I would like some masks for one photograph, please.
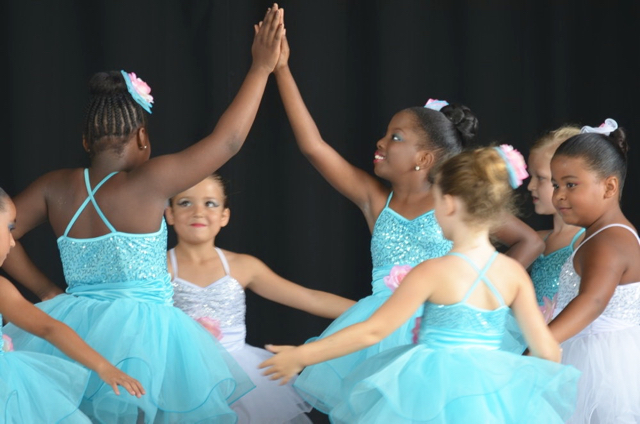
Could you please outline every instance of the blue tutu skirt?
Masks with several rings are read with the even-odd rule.
[[[575,368],[531,357],[525,357],[501,351],[481,349],[431,349],[423,345],[411,345],[386,351],[364,362],[345,381],[342,393],[343,399],[332,411],[330,417],[333,423],[391,423],[395,424],[408,423],[511,423],[515,424],[532,423],[564,423],[574,410],[576,401],[577,383],[580,373]]]
[[[501,346],[501,350],[517,354],[522,354],[526,350],[527,346],[525,339],[512,311],[509,311],[506,317],[505,327],[505,334]]]
[[[70,326],[91,346],[117,367],[142,383],[147,393],[139,399],[122,390],[119,397],[92,371],[81,409],[95,421],[102,423],[136,423],[142,420],[146,423],[200,422],[235,423],[237,418],[229,405],[254,387],[250,379],[220,344],[200,325],[177,308],[172,306],[123,298],[109,301],[69,295],[59,295],[53,299],[37,304],[44,312]],[[67,359],[65,355],[49,343],[9,324],[4,331],[12,338],[15,349],[49,354]]]
[[[341,391],[344,379],[359,365],[368,358],[372,357],[385,350],[412,343],[416,322],[415,318],[422,315],[422,306],[406,323],[380,342],[370,347],[351,354],[307,367],[303,371],[298,377],[294,385],[299,394],[313,407],[326,414],[342,400]],[[349,326],[366,320],[388,299],[392,292],[388,291],[364,297],[330,324],[327,328],[319,337],[311,339],[307,342],[323,338]]]
[[[0,424],[48,423],[90,424],[90,421],[79,409],[89,378],[89,372],[84,368],[76,364],[51,356],[29,352],[0,352]]]

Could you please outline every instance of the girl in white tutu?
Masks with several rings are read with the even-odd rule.
[[[613,119],[608,119],[599,128],[583,127],[582,133],[569,139],[556,150],[551,163],[551,168],[554,186],[553,204],[566,223],[586,228],[585,239],[565,263],[560,276],[556,316],[549,326],[556,339],[563,344],[563,363],[573,365],[584,373],[580,380],[577,407],[570,423],[639,423],[640,417],[640,240],[635,229],[620,210],[620,198],[625,179],[627,166],[626,155],[628,148],[624,133]]]
[[[305,288],[284,279],[276,274],[258,259],[252,256],[232,252],[215,247],[215,238],[221,229],[228,224],[230,216],[224,185],[219,175],[215,174],[172,198],[166,212],[167,222],[173,226],[178,238],[178,244],[168,252],[168,262],[174,288],[174,304],[183,310],[210,330],[250,376],[257,387],[231,406],[238,413],[239,423],[273,424],[310,422],[305,414],[312,408],[299,397],[291,385],[281,386],[261,374],[257,367],[263,361],[273,355],[268,351],[245,344],[245,289],[249,289],[264,298],[326,318],[336,318],[356,302],[331,294]]]
[[[424,309],[416,343],[389,349],[364,361],[346,379],[339,395],[342,401],[329,413],[333,423],[562,423],[572,413],[579,372],[572,367],[554,363],[560,360],[560,348],[552,336],[538,308],[532,284],[524,268],[516,261],[496,251],[489,239],[490,229],[511,205],[512,191],[526,174],[522,157],[508,145],[497,148],[486,148],[464,152],[446,161],[433,172],[435,214],[446,238],[452,240],[453,246],[448,255],[422,262],[406,275],[390,298],[366,321],[352,325],[322,339],[299,347],[271,346],[269,350],[279,353],[262,364],[268,374],[285,382],[305,366],[350,353],[377,343],[397,328],[424,304]],[[506,317],[512,309],[534,358],[500,350]]]
[[[89,372],[81,366],[53,356],[29,352],[13,351],[11,339],[3,335],[0,328],[0,423],[42,423],[46,422],[83,423],[90,423],[89,419],[78,410],[89,380]],[[6,278],[0,277],[0,323],[3,317],[23,329],[43,338],[56,346],[70,357],[91,369],[108,385],[112,388],[116,395],[120,395],[118,385],[124,387],[130,395],[139,397],[144,394],[144,390],[139,382],[115,367],[83,341],[78,335],[66,325],[45,314],[24,298]],[[11,233],[15,226],[16,214],[15,206],[4,190],[0,187],[0,267],[15,242]]]

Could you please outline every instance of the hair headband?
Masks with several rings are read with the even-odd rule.
[[[145,110],[150,114],[153,101],[153,98],[150,94],[151,89],[144,81],[137,77],[135,73],[127,73],[123,70],[121,70],[129,92],[135,101]]]
[[[582,126],[580,133],[595,133],[602,134],[608,136],[614,131],[618,129],[618,123],[613,119],[607,118],[600,126],[596,128],[588,126]]]
[[[439,111],[445,106],[449,105],[448,101],[433,99],[430,98],[424,106],[426,108],[428,108],[434,110]]]
[[[529,175],[526,170],[527,166],[525,161],[521,153],[510,145],[504,144],[494,148],[505,162],[509,178],[509,182],[512,188],[517,188],[522,184],[523,180],[529,177]]]

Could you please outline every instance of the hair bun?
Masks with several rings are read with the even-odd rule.
[[[110,71],[108,72],[100,72],[93,75],[89,82],[89,90],[91,96],[95,96],[112,95],[117,93],[127,91],[126,84],[122,75],[119,71]]]
[[[461,135],[465,144],[467,144],[473,140],[477,134],[478,130],[478,120],[467,106],[456,104],[450,104],[445,106],[440,110],[455,126]]]
[[[609,135],[611,142],[616,145],[620,149],[624,156],[625,160],[627,159],[627,155],[629,148],[629,146],[626,140],[626,134],[623,129],[619,127]]]

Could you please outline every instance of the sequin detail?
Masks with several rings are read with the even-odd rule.
[[[434,212],[430,211],[412,220],[406,219],[387,206],[381,212],[374,226],[371,243],[371,251],[373,267],[376,268],[390,265],[417,264],[425,260],[445,255],[452,248],[452,243],[444,238],[442,230],[436,220]]]
[[[539,305],[544,305],[544,297],[552,300],[558,291],[560,275],[562,268],[568,257],[571,256],[572,249],[569,245],[545,256],[541,255],[536,259],[532,265],[530,275],[534,285],[537,301]]]

